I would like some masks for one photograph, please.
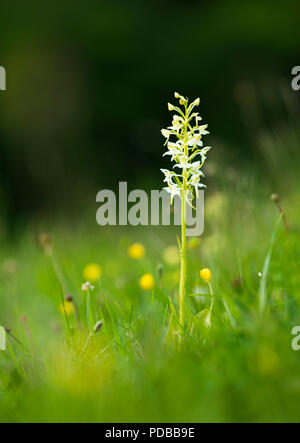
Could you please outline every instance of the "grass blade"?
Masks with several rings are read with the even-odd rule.
[[[259,293],[259,313],[262,315],[265,311],[267,299],[267,281],[268,277],[271,258],[273,250],[278,229],[282,219],[282,215],[281,214],[277,222],[273,231],[270,246],[266,257],[264,263],[261,281],[260,280]]]

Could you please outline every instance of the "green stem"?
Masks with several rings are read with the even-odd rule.
[[[214,296],[212,287],[210,282],[207,282],[208,285],[210,290],[210,293],[212,297],[210,309],[210,313],[212,312],[214,304]]]
[[[69,320],[65,307],[65,302],[63,293],[63,289],[61,285],[60,290],[60,291],[62,306],[66,323],[68,331],[69,331],[71,337],[72,337],[72,333],[70,324]]]
[[[184,185],[182,193],[182,217],[181,240],[181,249],[180,253],[181,259],[181,270],[180,279],[179,296],[180,312],[180,316],[179,321],[181,326],[184,328],[184,311],[185,295],[186,273],[187,269],[186,250],[186,210],[185,189]]]
[[[67,284],[65,280],[64,274],[60,263],[54,251],[52,251],[50,255],[51,260],[54,271],[59,282],[61,286],[63,291],[66,294],[68,292],[67,288]]]
[[[88,290],[86,304],[86,314],[88,327],[90,334],[92,331],[92,327],[90,319],[90,290]]]
[[[91,295],[91,291],[89,288],[87,296],[87,302],[86,311],[88,328],[91,335],[94,335],[94,324],[95,324],[92,307]]]
[[[179,322],[183,329],[184,327],[184,306],[185,302],[186,280],[187,267],[186,248],[186,202],[187,178],[187,170],[183,168],[183,172],[182,191],[182,199],[181,226],[181,252],[180,250],[181,262],[180,284],[179,291],[179,313],[180,311]],[[184,131],[185,153],[186,157],[188,155],[187,138],[187,125],[185,125]],[[185,105],[185,119],[188,120],[188,114],[186,104]]]

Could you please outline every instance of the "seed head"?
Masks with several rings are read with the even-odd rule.
[[[52,236],[48,233],[41,233],[38,238],[38,242],[41,248],[42,248],[46,255],[50,255],[52,252],[53,244],[52,240]]]
[[[65,299],[65,301],[69,302],[73,302],[73,298],[72,294],[68,294],[64,297]]]
[[[91,290],[92,291],[94,290],[94,286],[92,285],[91,284],[88,280],[87,282],[86,282],[81,285],[81,289],[83,292],[87,292]]]
[[[231,282],[231,284],[234,289],[239,291],[242,287],[242,281],[239,277],[235,277]]]
[[[94,329],[94,333],[97,334],[101,329],[103,325],[103,322],[101,321],[99,321],[95,324]]]
[[[161,263],[159,263],[157,267],[157,272],[159,280],[161,280],[163,275],[163,264]]]
[[[279,194],[275,193],[271,195],[271,200],[276,204],[278,204],[280,202],[280,198]]]

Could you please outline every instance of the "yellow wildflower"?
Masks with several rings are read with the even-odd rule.
[[[146,291],[149,291],[153,289],[155,284],[154,278],[152,274],[150,273],[146,273],[141,277],[139,282],[140,288]]]
[[[96,282],[100,277],[102,273],[102,269],[98,264],[94,263],[90,264],[89,264],[84,268],[83,273],[85,280],[92,282]]]
[[[180,260],[180,256],[179,251],[177,246],[168,246],[163,252],[163,258],[166,263],[170,265],[174,265],[178,264]]]
[[[60,309],[60,310],[62,314],[67,313],[65,314],[70,315],[74,313],[74,307],[73,303],[69,301],[65,301],[64,304],[61,304]]]
[[[188,244],[187,245],[189,249],[194,249],[198,247],[200,243],[200,239],[197,237],[193,237],[188,240]]]
[[[207,268],[205,268],[200,271],[200,277],[207,282],[210,282],[212,277],[211,271]]]
[[[139,259],[143,258],[145,254],[145,249],[142,243],[135,243],[131,245],[128,250],[128,254],[130,258],[138,260]]]

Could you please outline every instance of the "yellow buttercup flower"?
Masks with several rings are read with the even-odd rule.
[[[138,260],[139,259],[143,258],[145,254],[145,247],[140,243],[135,243],[131,245],[128,250],[128,254],[130,258]]]
[[[200,239],[197,237],[193,237],[188,240],[188,244],[187,245],[189,249],[194,249],[198,247],[200,243]]]
[[[149,291],[153,289],[155,284],[154,278],[152,274],[150,273],[146,273],[141,277],[139,282],[140,288],[146,291]]]
[[[207,268],[205,268],[200,271],[200,277],[207,282],[210,282],[212,277],[211,271]]]
[[[168,246],[163,252],[163,258],[166,263],[170,265],[175,265],[179,263],[180,261],[180,257],[179,250],[177,246]]]
[[[73,303],[69,301],[65,301],[63,306],[63,304],[60,305],[60,310],[62,314],[67,313],[65,314],[69,315],[74,313],[74,307]]]
[[[83,275],[85,279],[86,280],[92,282],[96,282],[100,277],[102,273],[102,269],[98,264],[94,263],[93,263],[86,266],[83,271]]]

